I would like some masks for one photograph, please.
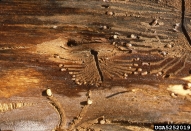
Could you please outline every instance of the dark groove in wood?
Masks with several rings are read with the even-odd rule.
[[[191,47],[191,38],[190,38],[188,33],[186,29],[184,24],[185,20],[185,10],[186,12],[185,6],[185,2],[186,4],[185,0],[182,0],[182,21],[181,19],[182,25],[181,23],[183,33]]]
[[[94,57],[96,64],[96,66],[98,70],[102,83],[103,81],[103,76],[101,70],[99,66],[98,57],[97,58],[98,52],[94,50],[91,50],[91,53]]]

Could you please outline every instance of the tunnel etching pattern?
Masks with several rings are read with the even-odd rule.
[[[142,38],[145,42],[139,45],[133,44],[130,47],[128,43],[115,42],[111,43],[100,40],[97,43],[97,37],[95,42],[94,38],[92,38],[87,42],[82,42],[78,40],[70,40],[62,38],[58,38],[58,39],[40,44],[41,48],[43,47],[43,51],[50,54],[55,54],[53,60],[58,62],[62,64],[61,69],[68,71],[72,78],[75,83],[79,85],[91,85],[100,86],[102,82],[106,80],[121,79],[125,80],[126,79],[137,76],[142,77],[152,76],[157,77],[168,77],[172,75],[176,75],[181,72],[185,68],[186,62],[189,57],[187,51],[180,52],[178,56],[175,48],[173,47],[169,48],[156,42],[156,38]],[[173,49],[175,50],[174,54],[168,51]],[[156,46],[151,46],[155,44],[161,48],[156,48]],[[152,44],[149,42],[152,41]],[[176,54],[176,56],[173,55]]]
[[[122,34],[123,38],[116,35],[111,36],[107,38],[103,38],[91,37],[87,38],[86,36],[75,37],[65,38],[68,36],[61,37],[55,40],[43,43],[38,45],[37,51],[54,55],[54,60],[52,57],[51,60],[58,62],[62,64],[60,67],[62,71],[68,71],[72,78],[75,83],[79,85],[93,85],[100,86],[105,80],[122,79],[124,80],[132,77],[136,78],[136,76],[143,77],[149,76],[154,77],[167,78],[171,76],[177,76],[181,74],[181,72],[186,70],[190,71],[190,69],[186,69],[188,63],[191,59],[189,55],[191,51],[190,46],[190,38],[184,24],[185,24],[185,0],[182,0],[182,10],[181,19],[180,23],[176,23],[176,24],[172,32],[171,32],[174,36],[170,38],[165,34],[169,31],[163,30],[165,35],[157,34],[151,34],[150,32],[142,33],[144,35],[137,35],[139,31],[136,30],[137,34],[133,34],[128,38]],[[160,24],[156,18],[150,23],[141,22],[140,26],[147,26],[150,30],[154,29],[158,29],[160,32]],[[182,44],[176,41],[177,35],[175,35],[179,32],[180,33],[183,41]],[[178,31],[182,30],[181,32]]]

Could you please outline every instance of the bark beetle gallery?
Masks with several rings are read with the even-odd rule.
[[[0,5],[0,83],[0,129],[3,130],[63,130],[152,130],[154,124],[178,123],[191,124],[191,111],[191,47],[191,2],[187,0],[93,0],[89,1],[69,0],[30,1],[18,0],[11,1],[1,0]]]

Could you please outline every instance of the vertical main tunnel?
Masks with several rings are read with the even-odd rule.
[[[101,80],[102,81],[103,81],[103,77],[99,64],[98,59],[98,55],[97,57],[98,53],[98,52],[94,50],[91,50],[91,53],[94,57],[96,64],[96,66],[98,70]]]
[[[191,47],[191,39],[186,29],[184,23],[185,25],[185,15],[186,9],[185,4],[186,4],[185,0],[182,0],[182,15],[181,24],[182,22],[181,26],[183,33]]]

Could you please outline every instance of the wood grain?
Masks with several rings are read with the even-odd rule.
[[[191,123],[190,107],[191,97],[191,59],[190,36],[191,29],[189,0],[115,0],[109,0],[105,2],[100,0],[85,1],[69,0],[55,0],[35,1],[13,0],[14,1],[0,0],[0,7],[0,86],[0,104],[3,111],[0,114],[0,129],[3,130],[61,130],[71,130],[75,129],[82,130],[134,130],[138,129],[145,130],[151,130],[153,123]],[[32,105],[15,108],[12,105],[19,105],[19,103],[33,103]],[[50,97],[46,95],[46,89],[51,89],[54,96]],[[87,105],[87,99],[92,99],[92,105]],[[101,125],[100,120],[106,124]]]

